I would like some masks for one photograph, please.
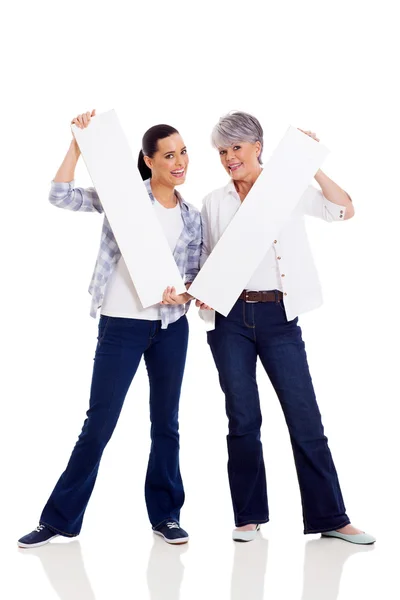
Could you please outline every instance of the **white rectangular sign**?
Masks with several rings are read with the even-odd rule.
[[[159,221],[155,213],[142,179],[133,158],[128,143],[115,112],[112,110],[94,117],[87,128],[81,129],[72,124],[72,129],[93,182],[139,297],[144,308],[159,303],[165,288],[173,285],[179,293],[184,293],[186,289]]]
[[[213,250],[190,288],[191,294],[226,317],[276,238],[306,189],[310,181],[329,152],[328,149],[291,125],[237,212]]]

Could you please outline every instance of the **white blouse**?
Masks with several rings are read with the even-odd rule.
[[[345,220],[346,207],[335,204],[324,197],[322,191],[310,185],[301,198],[296,208],[268,252],[245,289],[280,289],[284,295],[283,300],[288,320],[292,320],[300,314],[319,307],[322,303],[322,294],[318,275],[312,255],[305,227],[304,216],[309,215],[320,218],[328,222]],[[227,185],[212,192],[204,198],[202,210],[203,242],[201,261],[201,267],[210,254],[240,206],[241,202],[232,180]],[[200,314],[207,324],[207,330],[215,328],[215,312],[201,310]],[[251,234],[249,230],[249,244],[251,241]]]

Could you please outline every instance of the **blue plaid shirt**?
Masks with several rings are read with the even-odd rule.
[[[184,282],[188,283],[193,281],[198,273],[202,241],[201,220],[200,213],[196,208],[184,201],[180,194],[176,191],[180,206],[184,227],[174,251],[174,258]],[[107,282],[114,268],[121,256],[121,253],[106,216],[104,216],[103,226],[99,251],[89,289],[92,299],[90,315],[96,318],[97,311],[102,303]],[[74,211],[103,213],[103,209],[98,195],[94,187],[84,188],[74,187],[74,180],[68,183],[52,181],[49,197],[50,203],[58,207]],[[173,323],[186,313],[189,307],[189,302],[185,305],[160,305],[162,328],[166,329],[169,323]],[[144,182],[152,204],[155,200],[152,193],[149,179]]]

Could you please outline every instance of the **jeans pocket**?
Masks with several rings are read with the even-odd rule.
[[[295,326],[298,322],[298,317],[293,318],[292,320],[288,320],[286,313],[286,311],[284,305],[283,300],[280,300],[279,305],[284,314],[285,320],[288,323],[295,324]]]
[[[283,301],[284,300],[280,300],[278,304],[283,314],[283,316],[286,322],[289,322],[287,318],[286,311]]]
[[[111,317],[103,315],[101,315],[100,318],[98,329],[98,335],[97,340],[100,345],[103,340],[106,332],[110,321]]]

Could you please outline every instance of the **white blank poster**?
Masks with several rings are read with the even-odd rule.
[[[246,198],[216,245],[190,288],[190,293],[226,317],[242,291],[293,211],[312,178],[329,152],[328,149],[291,125]]]
[[[144,308],[159,303],[165,288],[173,285],[180,294],[186,290],[161,225],[156,215],[124,134],[115,111],[112,110],[92,118],[89,126],[83,130],[72,124],[72,129],[91,177],[124,259],[140,300]]]

